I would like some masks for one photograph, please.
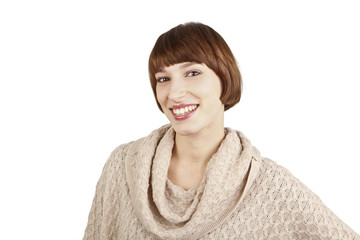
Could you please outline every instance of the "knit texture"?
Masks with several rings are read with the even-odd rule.
[[[97,186],[85,233],[84,239],[202,239],[280,239],[360,239],[360,237],[329,210],[315,194],[285,169],[269,159],[261,157],[259,152],[242,133],[227,128],[225,137],[218,150],[210,159],[200,186],[196,189],[185,190],[171,182],[167,177],[167,173],[174,144],[174,131],[169,124],[154,131],[147,137],[120,146],[113,151],[104,168]]]

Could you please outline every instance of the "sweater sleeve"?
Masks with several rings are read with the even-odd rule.
[[[118,182],[117,180],[121,171],[121,167],[125,145],[121,145],[113,151],[104,166],[99,180],[96,186],[96,190],[95,195],[93,199],[92,204],[88,218],[88,221],[83,239],[84,240],[88,240],[111,239],[116,235],[116,229],[110,228],[111,224],[108,223],[117,218],[116,214],[118,214],[117,211],[112,211],[113,209],[108,207],[113,200],[114,189],[115,189]]]

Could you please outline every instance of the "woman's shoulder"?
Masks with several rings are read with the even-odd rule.
[[[152,145],[157,145],[163,135],[171,128],[171,127],[172,126],[169,124],[162,126],[159,128],[154,130],[149,134],[144,137],[140,138],[136,140],[125,143],[122,144],[118,146],[112,151],[108,160],[106,164],[109,165],[109,164],[118,163],[123,160],[125,156],[130,155],[136,155],[141,153],[145,151]]]
[[[254,198],[258,201],[260,205],[265,206],[266,215],[274,217],[280,217],[282,224],[293,230],[293,234],[298,234],[296,238],[302,236],[316,236],[322,239],[328,237],[336,239],[358,239],[358,235],[343,222],[325,205],[321,199],[302,182],[292,174],[289,170],[272,160],[267,158],[261,158],[261,165],[258,176],[255,181],[253,194],[257,195]]]
[[[261,167],[264,172],[268,174],[271,173],[272,173],[276,176],[281,176],[291,178],[295,178],[289,170],[285,167],[281,165],[275,161],[271,159],[264,157],[262,157],[261,160]]]
[[[107,182],[105,183],[109,182],[108,179],[117,178],[123,178],[125,175],[125,162],[128,155],[137,155],[137,150],[141,147],[139,147],[142,143],[146,137],[144,137],[133,141],[128,142],[120,145],[113,149],[110,154],[103,167],[101,176],[100,181]]]
[[[285,189],[304,192],[307,195],[318,198],[308,187],[290,172],[287,168],[268,158],[261,158],[261,164],[259,177],[265,182],[272,185],[277,186],[276,189],[281,190],[285,190]]]
[[[325,206],[319,196],[315,193],[299,179],[292,174],[287,168],[268,158],[261,158],[260,162],[260,166],[258,175],[255,181],[255,185],[259,192],[263,192],[268,197],[276,199],[280,205],[285,202],[295,204],[304,207],[309,207],[310,204],[313,208],[324,208],[322,211],[326,211],[325,210]]]

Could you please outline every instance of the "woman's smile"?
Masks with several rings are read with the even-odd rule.
[[[178,104],[180,105],[175,105],[171,108],[170,109],[172,112],[175,119],[176,120],[184,120],[190,117],[197,109],[199,105],[197,104]]]

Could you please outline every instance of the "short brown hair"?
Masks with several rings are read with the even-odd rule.
[[[242,84],[241,75],[236,60],[224,39],[214,30],[209,26],[199,23],[189,22],[191,23],[181,24],[160,35],[153,48],[149,58],[149,76],[153,92],[156,98],[156,86],[157,82],[155,78],[155,74],[165,67],[184,62],[189,62],[204,63],[217,74],[221,82],[222,90],[220,98],[225,107],[225,111],[229,109],[240,101],[242,89]],[[161,106],[156,99],[158,106],[162,112]]]

